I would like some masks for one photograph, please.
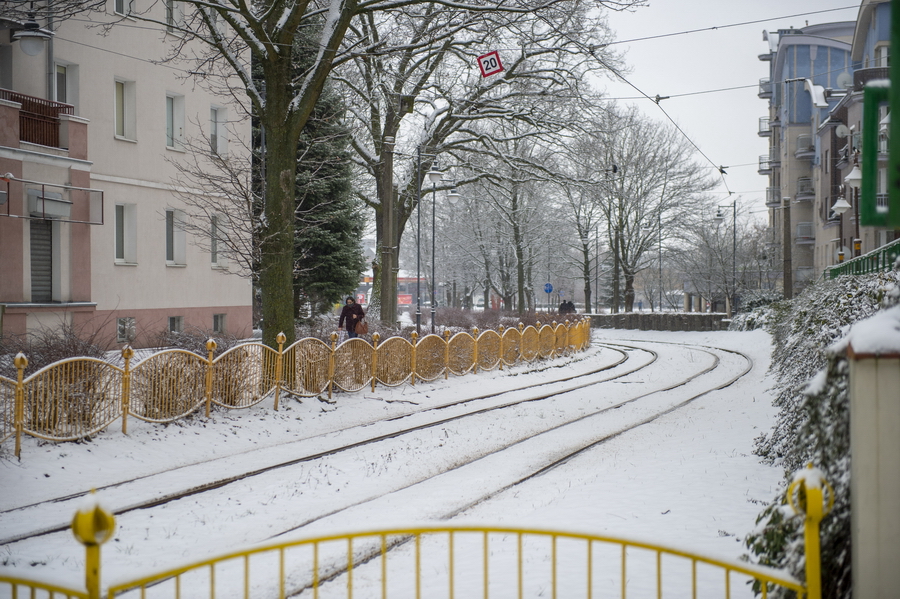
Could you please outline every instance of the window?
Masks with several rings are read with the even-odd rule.
[[[227,130],[225,126],[227,119],[227,109],[215,106],[211,106],[210,111],[210,131],[209,138],[211,151],[216,154],[223,155],[227,153]]]
[[[115,204],[115,262],[125,264],[136,264],[136,205]]]
[[[117,342],[122,343],[132,342],[135,338],[136,327],[134,317],[123,317],[117,319]]]
[[[114,7],[115,13],[122,15],[131,15],[133,8],[133,0],[114,0]]]
[[[166,99],[166,147],[174,149],[179,149],[182,147],[184,138],[184,96],[172,94],[167,94]]]
[[[165,227],[166,263],[169,265],[185,265],[185,258],[186,236],[184,229],[181,225],[184,217],[182,212],[178,210],[170,209],[165,212]]]
[[[53,300],[53,245],[54,239],[52,222],[48,220],[39,220],[35,219],[30,221],[31,295],[31,302],[48,302]]]
[[[165,9],[166,13],[165,17],[167,26],[167,31],[171,32],[175,32],[183,23],[184,18],[182,2],[178,0],[165,0]]]
[[[169,316],[168,319],[168,332],[179,333],[183,332],[184,323],[183,320],[184,320],[183,316]]]
[[[213,314],[213,333],[224,334],[226,331],[226,314]]]
[[[58,64],[56,66],[56,78],[55,83],[56,101],[62,103],[68,103],[68,97],[67,90],[68,92],[67,77],[67,66]]]
[[[210,242],[211,263],[216,266],[219,262],[218,249],[219,232],[218,227],[218,216],[214,215],[211,217]]]
[[[115,137],[134,141],[136,139],[135,110],[136,102],[135,89],[135,85],[133,81],[115,80]]]

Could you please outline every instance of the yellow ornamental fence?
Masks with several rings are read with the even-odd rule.
[[[333,333],[330,345],[313,338],[301,339],[285,350],[281,334],[277,351],[260,343],[240,344],[214,358],[215,341],[207,341],[207,357],[180,349],[160,351],[132,365],[134,351],[127,347],[122,351],[123,367],[93,358],[73,358],[54,363],[25,378],[27,356],[16,355],[17,380],[0,377],[0,443],[14,437],[16,457],[20,455],[22,435],[57,441],[77,440],[93,435],[121,418],[123,433],[127,433],[128,417],[159,423],[176,421],[202,409],[208,417],[213,405],[229,409],[247,408],[272,397],[277,411],[281,389],[300,396],[332,395],[335,388],[351,393],[376,384],[392,386],[487,370],[586,349],[590,341],[589,320],[579,321],[503,329],[427,336],[410,340],[394,336],[381,343],[377,333],[371,343],[358,337],[337,345],[337,335]]]
[[[10,591],[7,596],[38,597],[37,591],[49,591],[55,596],[87,598],[174,598],[327,597],[404,598],[577,597],[726,597],[747,592],[747,583],[757,583],[762,599],[792,591],[800,599],[821,599],[820,523],[833,506],[833,491],[821,473],[811,466],[797,474],[788,494],[791,512],[804,520],[805,581],[798,580],[786,571],[730,559],[723,559],[651,542],[586,532],[445,522],[417,524],[401,527],[336,533],[264,543],[206,558],[188,558],[188,562],[150,574],[116,581],[102,590],[100,546],[115,533],[115,518],[95,501],[87,501],[72,521],[73,534],[86,548],[84,588],[72,589],[0,570],[0,593]]]

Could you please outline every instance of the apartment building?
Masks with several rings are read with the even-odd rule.
[[[854,29],[853,21],[806,26],[801,29],[784,29],[763,34],[769,45],[768,51],[758,57],[769,64],[769,77],[760,81],[759,97],[769,101],[768,115],[760,120],[759,135],[770,139],[769,152],[760,157],[758,173],[768,176],[766,205],[769,209],[769,228],[774,270],[780,265],[782,287],[786,297],[791,297],[818,276],[815,260],[817,239],[816,216],[817,199],[823,184],[819,167],[822,156],[821,149],[817,144],[819,126],[827,120],[831,111],[846,93],[842,85],[851,71],[850,52]]]
[[[0,20],[0,334],[20,334],[65,323],[115,344],[147,345],[159,331],[196,329],[244,336],[251,332],[252,290],[249,280],[235,273],[221,242],[220,214],[206,215],[204,223],[193,217],[185,198],[197,192],[180,182],[176,163],[191,159],[188,140],[205,139],[208,150],[226,158],[249,147],[250,121],[232,98],[214,95],[180,62],[159,62],[180,39],[164,25],[156,26],[130,18],[127,13],[139,7],[163,22],[177,17],[173,3],[148,0],[109,0],[105,12],[39,25],[45,39],[23,41],[28,22]]]
[[[886,0],[863,0],[856,21],[816,25],[765,33],[770,48],[758,58],[769,63],[770,76],[760,82],[759,97],[769,101],[769,116],[760,119],[759,135],[771,139],[769,154],[760,157],[759,173],[768,176],[767,202],[773,254],[780,263],[783,288],[787,297],[822,275],[824,268],[869,252],[899,237],[898,232],[885,228],[860,226],[859,217],[863,88],[870,80],[887,79],[890,42],[890,2]],[[887,204],[887,106],[881,107],[877,201]]]
[[[845,92],[816,131],[816,142],[820,152],[818,163],[819,176],[822,182],[816,197],[816,227],[815,266],[819,273],[827,267],[871,251],[897,238],[899,232],[881,227],[861,226],[859,219],[860,211],[861,154],[863,102],[863,90],[868,81],[889,79],[888,65],[891,29],[891,3],[886,0],[866,0],[861,5],[852,40],[850,56],[851,68],[841,79]],[[879,108],[878,171],[876,186],[876,201],[887,206],[887,105]]]

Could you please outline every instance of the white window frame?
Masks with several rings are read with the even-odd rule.
[[[177,35],[181,33],[178,29],[184,24],[184,4],[179,0],[164,0],[165,18],[167,32]]]
[[[184,328],[184,316],[168,316],[168,331],[171,333],[179,333],[183,332]]]
[[[212,268],[227,268],[226,246],[222,244],[222,240],[226,238],[227,215],[215,214],[210,216],[210,261]]]
[[[184,266],[186,262],[186,233],[182,224],[184,221],[184,213],[178,209],[166,209],[165,216],[165,257],[167,266]]]
[[[224,314],[213,314],[213,319],[212,332],[219,334],[224,334],[227,329],[227,315],[223,313]]]
[[[114,13],[124,16],[130,16],[133,12],[133,8],[134,0],[113,0]]]
[[[182,150],[184,145],[185,97],[179,94],[167,92],[165,99],[166,131],[166,147],[169,149]]]
[[[137,263],[136,243],[137,231],[137,207],[133,204],[116,203],[114,207],[114,255],[116,264],[122,264],[133,265]]]
[[[135,82],[122,79],[116,77],[115,82],[114,109],[114,135],[116,139],[120,139],[128,141],[136,141],[136,97]]]
[[[224,156],[227,154],[228,146],[228,141],[226,124],[228,115],[226,108],[216,105],[210,105],[210,130],[209,137],[211,150],[215,155]]]
[[[136,321],[134,317],[119,317],[116,322],[116,332],[117,336],[116,341],[119,343],[128,343],[133,342],[136,336]]]

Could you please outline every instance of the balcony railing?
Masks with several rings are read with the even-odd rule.
[[[867,83],[872,80],[881,79],[889,79],[889,67],[872,67],[874,68],[859,69],[855,71],[853,75],[854,85],[854,91],[862,91]]]
[[[779,187],[768,187],[766,190],[766,207],[781,207],[781,191]]]
[[[766,117],[760,117],[759,120],[759,124],[758,135],[761,137],[766,137],[771,136],[772,131],[771,130],[770,122],[770,118]]]
[[[795,232],[795,242],[798,244],[807,244],[814,243],[815,239],[815,233],[813,223],[809,222],[798,223]]]
[[[880,214],[885,214],[889,212],[889,194],[885,193],[877,193],[876,196],[876,211]]]
[[[776,147],[771,147],[768,155],[763,155],[759,157],[759,163],[758,174],[770,174],[773,168],[780,166],[780,156]]]
[[[812,179],[808,177],[802,177],[797,180],[797,189],[795,197],[796,202],[810,201],[815,198],[815,191]]]
[[[800,158],[812,158],[815,154],[815,146],[813,137],[808,134],[800,134],[797,139],[797,144],[795,152],[795,157]]]
[[[31,96],[0,88],[0,99],[20,103],[20,141],[51,147],[59,147],[59,118],[61,114],[74,115],[74,106]]]
[[[762,78],[759,82],[759,86],[758,97],[762,99],[772,98],[772,84],[769,78]]]

